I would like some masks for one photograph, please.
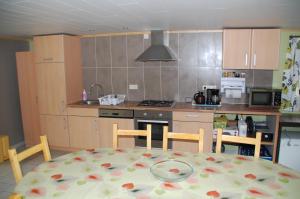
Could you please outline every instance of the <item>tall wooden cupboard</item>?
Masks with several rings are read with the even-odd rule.
[[[46,134],[48,137],[49,145],[52,147],[70,147],[70,140],[68,128],[67,105],[80,100],[83,87],[82,82],[82,74],[80,41],[79,37],[66,35],[50,35],[48,36],[40,36],[34,37],[34,59],[36,70],[36,76],[37,92],[40,116],[41,134]]]
[[[40,124],[39,119],[39,110],[37,94],[37,89],[35,71],[35,67],[33,59],[33,52],[16,52],[16,58],[17,70],[18,82],[20,101],[23,129],[25,142],[26,146],[31,146],[39,143],[40,141],[39,137],[41,132]]]

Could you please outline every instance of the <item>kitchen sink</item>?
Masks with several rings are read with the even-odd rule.
[[[86,100],[88,101],[83,101],[83,104],[92,105],[99,105],[99,101],[97,100]]]

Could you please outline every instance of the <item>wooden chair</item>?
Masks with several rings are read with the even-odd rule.
[[[200,128],[198,134],[186,133],[179,133],[169,132],[167,126],[164,126],[163,131],[163,150],[166,151],[167,151],[168,147],[168,139],[170,138],[174,139],[185,140],[198,141],[198,150],[199,152],[203,152],[203,147],[204,147],[203,143],[204,139],[204,129]]]
[[[223,131],[222,129],[218,129],[217,136],[216,153],[221,153],[221,149],[222,141],[233,143],[237,143],[246,144],[255,145],[255,151],[254,156],[255,158],[259,158],[260,154],[261,140],[261,136],[262,136],[261,132],[257,132],[256,134],[256,138],[243,137],[239,136],[223,135]]]
[[[10,161],[12,169],[16,182],[17,184],[23,177],[20,165],[20,162],[25,159],[41,151],[43,152],[44,157],[45,161],[47,161],[51,160],[51,156],[46,136],[40,136],[41,143],[39,144],[29,148],[17,154],[16,149],[12,149],[8,150],[9,156]]]
[[[147,149],[150,150],[151,148],[151,126],[149,123],[147,126],[147,130],[126,130],[118,129],[118,125],[117,124],[113,124],[113,149],[117,149],[118,147],[118,136],[145,136],[147,139]]]

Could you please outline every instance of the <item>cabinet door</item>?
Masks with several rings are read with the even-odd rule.
[[[42,115],[40,116],[41,128],[41,134],[43,134],[47,135],[48,141],[50,146],[59,147],[69,147],[69,140],[68,125],[67,116],[60,116],[46,115]]]
[[[122,129],[134,129],[134,126],[133,119],[105,118],[99,118],[100,143],[100,147],[112,147],[112,143],[113,141],[112,137],[113,133],[113,124],[116,123],[117,123],[119,128]],[[134,146],[134,138],[132,137],[120,137],[119,140],[119,148],[133,148]]]
[[[250,58],[251,36],[251,30],[249,29],[225,29],[223,33],[223,68],[226,69],[249,69],[250,65]]]
[[[280,30],[278,29],[253,29],[252,34],[252,64],[251,68],[254,69],[258,69],[273,70],[277,69],[277,68],[279,64],[279,59],[280,37]]]
[[[33,61],[33,56],[32,52],[17,52],[16,55],[18,82],[21,109],[23,129],[25,141],[26,145],[29,146],[37,144],[40,142],[39,135],[40,137],[40,131],[39,113],[37,99],[37,91],[35,71],[35,67]]]
[[[34,37],[33,42],[34,40],[34,51],[35,63],[54,62],[64,62],[64,36],[62,35],[51,35],[49,36],[40,36]]]
[[[39,106],[40,114],[66,115],[66,109],[66,95],[65,74],[64,63],[42,63],[40,64],[36,64],[37,84]]]
[[[69,116],[68,119],[69,124],[70,142],[70,146],[74,148],[86,149],[99,147],[99,137],[97,119],[99,118],[93,117],[87,117],[73,116]]]
[[[198,133],[200,127],[204,129],[204,152],[211,152],[212,148],[212,144],[213,142],[212,138],[213,124],[211,123],[191,122],[181,121],[173,121],[173,132],[180,133]],[[177,141],[173,141],[173,150],[176,151],[185,151],[197,153],[198,151],[198,144],[197,142],[189,141],[185,141],[179,140]]]

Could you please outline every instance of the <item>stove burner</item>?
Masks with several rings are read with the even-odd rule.
[[[139,106],[146,106],[161,107],[172,107],[174,103],[174,101],[160,100],[144,100],[137,105]]]

